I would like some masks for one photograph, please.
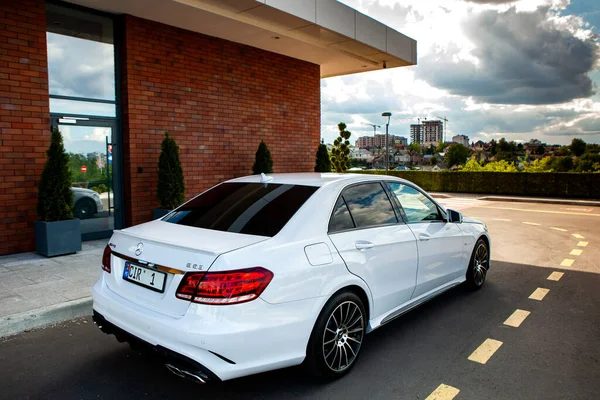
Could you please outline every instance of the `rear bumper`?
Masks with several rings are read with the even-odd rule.
[[[172,372],[183,377],[188,378],[198,383],[206,383],[220,380],[214,373],[201,364],[190,358],[175,352],[159,345],[155,346],[127,332],[108,321],[100,314],[94,310],[93,313],[93,321],[103,333],[115,335],[118,341],[130,343],[134,348],[138,348],[154,352],[158,356],[162,359]],[[188,371],[188,376],[183,372],[181,376],[177,371]]]
[[[102,273],[92,290],[94,312],[107,333],[113,333],[118,339],[139,341],[160,352],[164,349],[192,362],[191,366],[204,373],[211,380],[225,380],[299,364],[304,360],[309,337],[323,301],[319,298],[279,304],[271,304],[259,299],[246,303],[228,306],[218,306],[190,304],[184,316],[171,316],[150,310],[111,291],[105,281],[106,273]]]

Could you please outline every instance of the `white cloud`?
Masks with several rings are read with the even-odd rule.
[[[568,143],[577,134],[589,142],[600,141],[600,121],[592,117],[600,112],[600,95],[592,95],[597,88],[600,73],[589,73],[599,68],[597,55],[594,51],[594,33],[599,27],[590,26],[578,15],[567,15],[568,0],[521,0],[514,2],[487,0],[378,0],[345,0],[344,2],[418,41],[419,65],[325,79],[322,86],[322,136],[330,143],[337,134],[337,122],[345,121],[353,133],[352,140],[374,131],[362,122],[385,124],[380,112],[389,111],[393,113],[389,132],[409,136],[409,124],[416,122],[416,117],[448,116],[449,124],[448,136],[467,133],[471,140],[505,137],[514,140],[528,140],[533,137],[549,142]],[[513,35],[524,33],[514,42],[504,40],[502,26],[509,27]],[[523,48],[519,66],[505,61],[515,59],[518,44]],[[495,32],[484,17],[500,18]],[[531,51],[540,47],[549,54],[536,58]],[[504,61],[505,65],[491,64],[490,53]],[[533,23],[543,24],[545,32],[527,25]],[[565,84],[565,90],[555,90],[552,85]],[[563,59],[570,54],[582,54],[576,59]],[[475,29],[478,23],[485,24],[481,29]],[[535,72],[541,66],[543,74]],[[490,85],[497,85],[493,92]]]

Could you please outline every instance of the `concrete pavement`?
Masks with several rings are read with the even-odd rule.
[[[91,287],[99,275],[101,255],[108,240],[103,240],[84,242],[81,252],[71,255],[47,258],[34,253],[24,253],[0,257],[0,337],[12,334],[91,313]]]

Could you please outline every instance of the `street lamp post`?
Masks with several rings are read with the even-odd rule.
[[[390,173],[389,172],[389,158],[388,137],[388,133],[389,125],[391,114],[390,112],[386,112],[382,113],[383,118],[384,117],[388,117],[388,119],[386,124],[385,145],[385,154],[386,160],[385,158],[386,174]]]

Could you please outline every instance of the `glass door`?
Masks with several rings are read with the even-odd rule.
[[[52,126],[59,129],[63,137],[65,149],[70,158],[69,165],[72,182],[71,187],[74,196],[73,207],[74,216],[81,220],[82,240],[90,240],[110,237],[114,229],[122,227],[121,200],[120,167],[119,163],[116,124],[114,118],[107,119],[92,117],[52,116]]]

